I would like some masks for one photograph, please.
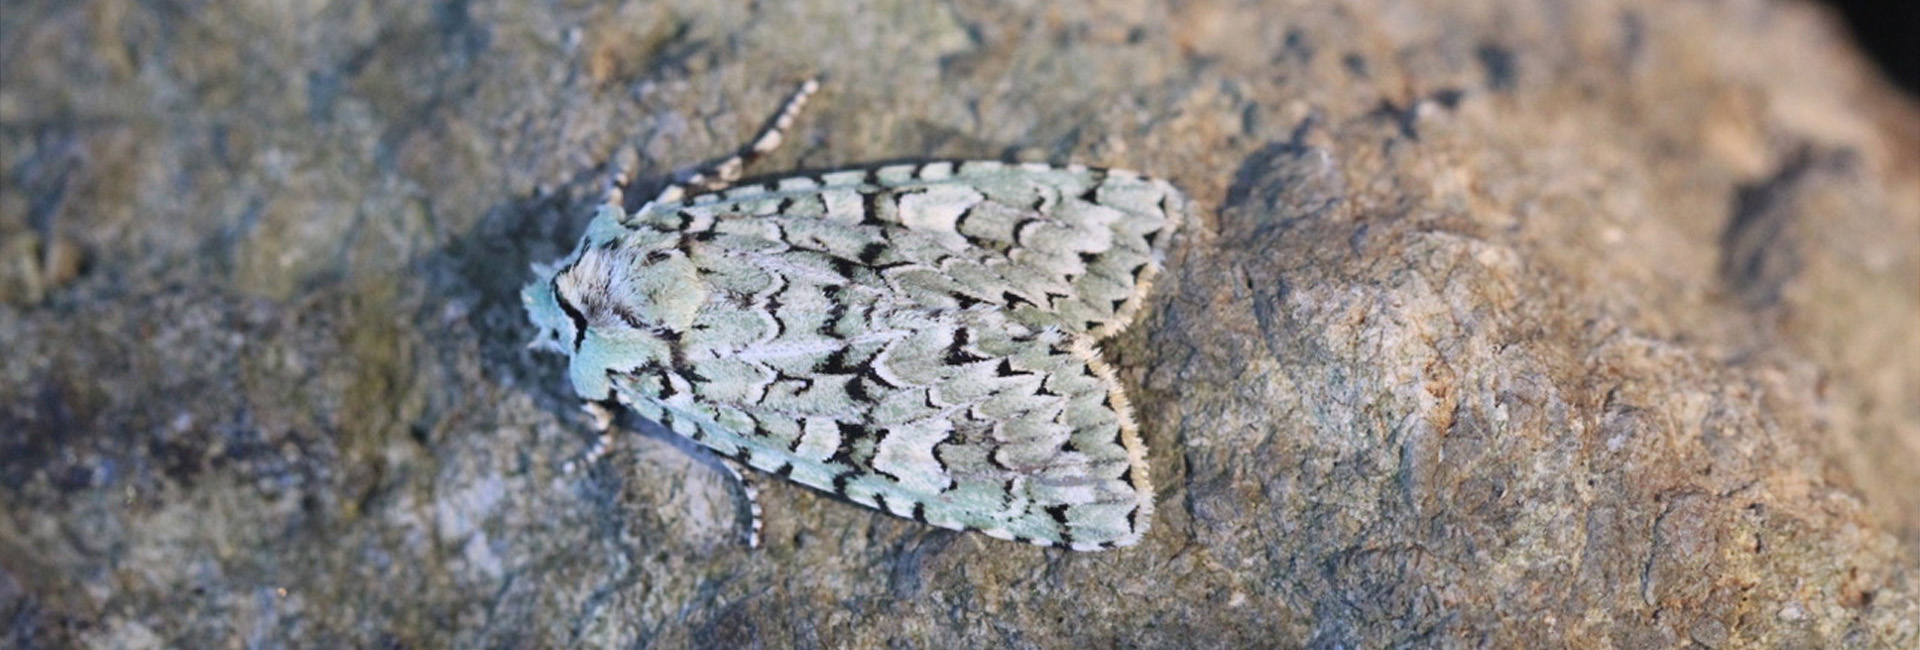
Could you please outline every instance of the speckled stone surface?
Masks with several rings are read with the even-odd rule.
[[[1920,629],[1920,108],[1875,77],[1829,17],[1800,2],[1127,2],[778,3],[232,2],[189,5],[101,0],[11,3],[0,17],[0,647],[18,647],[1447,647],[1916,647]],[[603,160],[627,151],[643,191],[740,143],[797,80],[819,72],[827,85],[762,172],[936,156],[1072,161],[1145,170],[1186,188],[1198,207],[1142,322],[1106,347],[1137,402],[1160,495],[1155,527],[1138,547],[1095,555],[1050,551],[934,529],[769,481],[765,549],[742,545],[733,490],[719,468],[654,426],[629,417],[622,451],[584,473],[559,471],[591,441],[556,358],[530,354],[516,292],[529,266],[569,248],[587,219]]]

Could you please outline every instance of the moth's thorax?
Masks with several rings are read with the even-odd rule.
[[[699,309],[711,292],[702,273],[689,258],[686,250],[667,242],[611,240],[585,248],[574,264],[555,278],[561,299],[575,304],[591,330],[610,332],[625,330],[653,331],[662,330],[682,331],[691,325]]]

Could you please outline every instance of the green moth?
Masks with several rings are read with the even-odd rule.
[[[1095,346],[1134,320],[1188,203],[1173,185],[1131,172],[1067,165],[942,161],[798,174],[735,186],[745,163],[774,148],[816,83],[808,81],[742,152],[665,191],[638,210],[626,211],[614,191],[571,254],[537,271],[522,295],[541,347],[567,355],[573,388],[610,422],[607,406],[621,404],[724,457],[869,507],[925,523],[1043,545],[1092,550],[1135,544],[1149,526],[1153,503],[1145,451],[1121,386]]]

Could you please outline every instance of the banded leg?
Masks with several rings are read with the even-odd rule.
[[[591,418],[590,425],[598,434],[596,441],[582,456],[564,464],[562,469],[565,474],[571,474],[598,461],[609,453],[616,443],[612,429],[616,414],[612,400],[582,402],[582,408]],[[751,548],[759,548],[761,544],[761,531],[763,527],[763,510],[759,502],[759,492],[750,474],[740,462],[728,457],[714,455],[739,488],[745,501],[748,521],[748,543]]]
[[[724,189],[740,178],[746,166],[779,146],[784,141],[784,134],[808,99],[819,87],[817,79],[810,78],[801,84],[761,130],[756,137],[731,156],[696,173],[686,180],[668,185],[653,199],[654,203],[677,201],[689,194]]]
[[[564,474],[572,474],[578,469],[593,464],[608,454],[614,443],[612,427],[616,414],[607,402],[588,401],[582,403],[582,409],[588,413],[591,420],[590,424],[597,433],[596,442],[580,457],[566,462],[562,468]]]
[[[740,462],[728,457],[717,456],[721,461],[721,465],[725,467],[739,486],[746,502],[749,520],[748,541],[750,548],[758,549],[761,544],[762,517],[763,511],[758,498],[758,490],[746,469]]]
[[[623,213],[628,209],[625,203],[625,191],[630,181],[630,169],[620,154],[616,153],[608,163],[609,169],[604,184],[601,203],[619,210]]]

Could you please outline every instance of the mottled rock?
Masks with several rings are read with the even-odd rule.
[[[10,4],[0,21],[0,579],[1,646],[301,646],[1134,647],[1203,646],[1915,647],[1920,634],[1920,109],[1876,78],[1828,16],[1803,3],[1483,2],[1284,6],[1267,3],[625,3],[292,3],[258,0],[193,6],[102,0]],[[633,160],[641,192],[739,143],[798,78],[820,72],[828,85],[762,172],[921,157],[1014,157],[1132,167],[1174,180],[1199,207],[1142,322],[1107,347],[1139,406],[1161,495],[1155,527],[1138,547],[1095,555],[1043,550],[929,528],[776,483],[765,486],[766,548],[743,547],[733,487],[688,444],[633,418],[623,452],[581,474],[559,471],[590,442],[556,359],[528,354],[516,287],[578,237],[608,157]]]

